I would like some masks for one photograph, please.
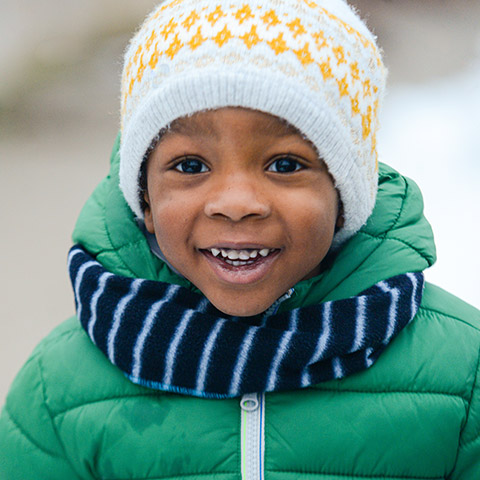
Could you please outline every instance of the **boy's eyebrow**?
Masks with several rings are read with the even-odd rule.
[[[216,132],[210,122],[203,122],[197,119],[190,117],[182,117],[173,121],[164,133],[164,135],[170,133],[180,134],[185,136],[200,135],[216,136]],[[280,137],[295,135],[303,136],[301,132],[294,126],[283,120],[272,117],[268,123],[264,131],[268,134]]]
[[[295,127],[286,121],[278,118],[272,117],[269,122],[266,129],[267,133],[280,137],[294,135],[298,135],[303,137],[302,133]]]
[[[172,133],[179,134],[187,136],[198,135],[208,135],[215,136],[215,131],[209,123],[202,122],[194,118],[190,117],[182,117],[173,121],[170,125],[166,130],[165,134]]]

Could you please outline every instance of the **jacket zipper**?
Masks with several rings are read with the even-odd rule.
[[[242,396],[240,400],[241,414],[241,474],[242,480],[264,480],[265,420],[265,393],[250,393]],[[281,303],[292,296],[295,290],[289,288],[289,291],[275,302],[265,313],[263,320],[276,313]]]
[[[242,480],[263,480],[264,463],[264,431],[265,409],[264,410],[265,394],[244,394],[240,400],[241,414],[241,470]]]

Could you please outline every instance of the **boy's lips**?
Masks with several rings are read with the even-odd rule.
[[[240,248],[229,248],[220,245],[205,249],[199,249],[207,260],[215,275],[224,282],[243,285],[257,282],[263,278],[268,272],[281,251],[279,248],[270,248],[262,246],[257,246],[253,248],[249,245],[248,247],[244,245]]]

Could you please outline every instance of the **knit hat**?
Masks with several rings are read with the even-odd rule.
[[[376,143],[379,104],[383,96],[386,74],[374,37],[344,0],[167,0],[159,5],[146,20],[132,40],[126,53],[122,81],[120,186],[130,207],[138,217],[143,217],[140,201],[139,172],[145,153],[158,133],[176,119],[197,112],[225,107],[242,107],[258,110],[284,119],[305,135],[315,146],[333,178],[343,203],[344,225],[333,240],[338,244],[357,232],[371,214],[376,198],[378,170]]]

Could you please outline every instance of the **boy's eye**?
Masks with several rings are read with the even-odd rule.
[[[176,164],[174,168],[178,171],[182,173],[193,174],[203,173],[209,170],[205,164],[200,160],[196,158],[185,158]]]
[[[300,170],[305,167],[301,164],[298,160],[291,156],[283,156],[274,160],[269,166],[267,170],[277,173],[289,173],[294,172]]]

